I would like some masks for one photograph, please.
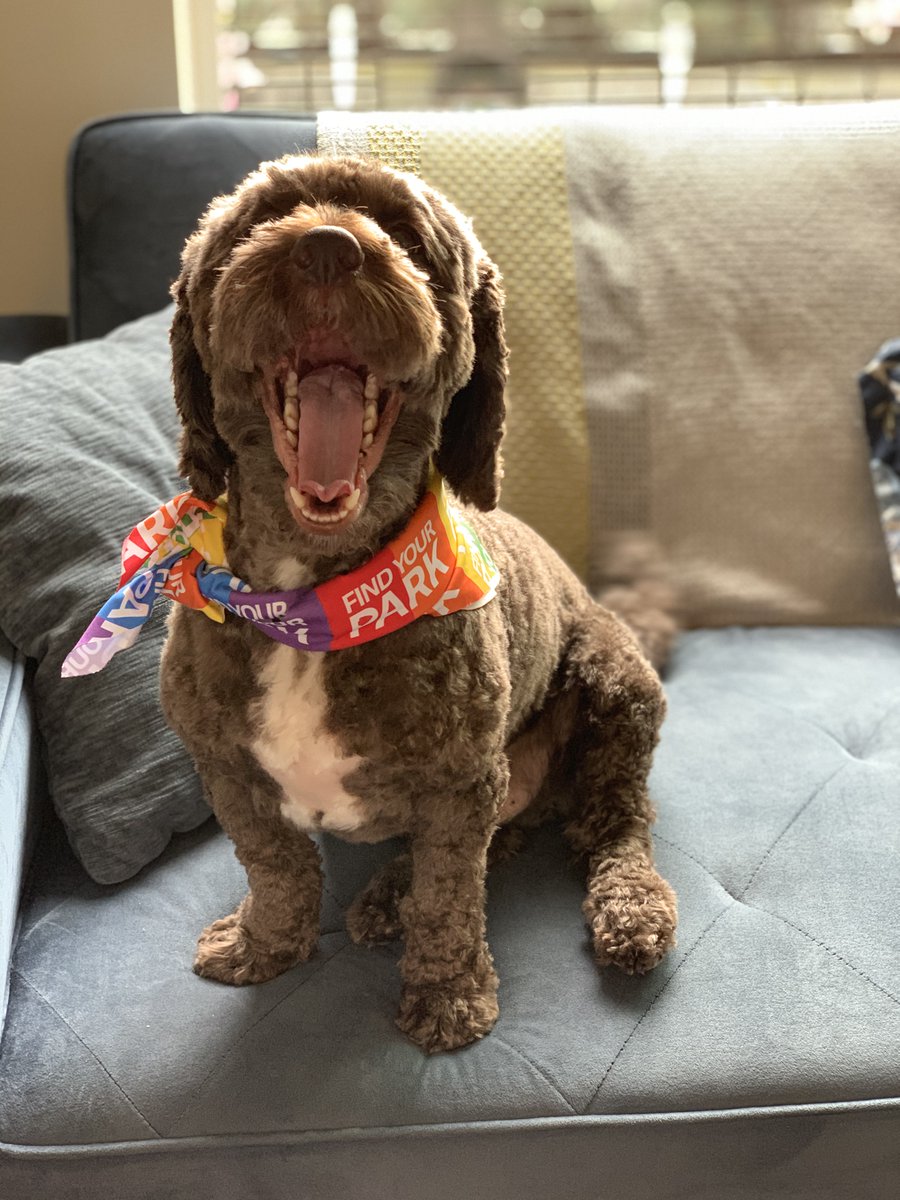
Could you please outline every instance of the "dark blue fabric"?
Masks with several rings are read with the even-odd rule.
[[[872,361],[860,375],[859,386],[863,402],[867,433],[873,458],[890,467],[895,474],[900,475],[900,338],[885,343],[879,350]]]
[[[85,1147],[77,1152],[54,1146],[0,1154],[0,1185],[7,1200],[256,1200],[764,1200],[895,1200],[900,1169],[900,1118],[896,1107],[875,1103],[821,1107],[767,1108],[737,1112],[663,1115],[652,1118],[606,1117],[493,1122],[489,1124],[340,1131],[289,1136],[229,1137]]]
[[[870,450],[870,469],[890,566],[896,589],[900,595],[900,338],[884,344],[858,378]]]
[[[257,114],[175,114],[153,113],[118,117],[89,124],[74,141],[69,157],[69,201],[72,335],[75,340],[102,336],[125,322],[157,310],[167,303],[170,285],[178,273],[182,246],[211,199],[230,190],[263,160],[316,149],[316,120],[295,115],[282,117]]]

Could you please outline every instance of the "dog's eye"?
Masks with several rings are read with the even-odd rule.
[[[391,239],[408,251],[416,249],[421,249],[421,238],[419,234],[412,226],[405,224],[399,224],[391,227],[390,232]]]

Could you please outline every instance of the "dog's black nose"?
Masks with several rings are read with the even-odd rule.
[[[361,246],[353,234],[340,227],[323,225],[312,229],[298,239],[292,251],[292,258],[309,281],[319,285],[327,285],[339,282],[347,276],[357,274],[363,265],[364,255]]]

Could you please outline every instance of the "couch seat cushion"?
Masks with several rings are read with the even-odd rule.
[[[81,1178],[78,1172],[126,1171],[130,1196],[158,1195],[192,1163],[198,1174],[193,1196],[209,1195],[240,1145],[246,1170],[260,1144],[278,1148],[266,1169],[267,1188],[234,1194],[284,1196],[315,1165],[314,1197],[340,1196],[342,1171],[363,1170],[387,1135],[404,1168],[354,1195],[399,1197],[453,1195],[448,1179],[423,1194],[415,1170],[433,1170],[457,1133],[478,1131],[511,1156],[492,1195],[546,1196],[555,1150],[524,1179],[525,1147],[554,1129],[564,1140],[601,1128],[619,1148],[624,1161],[606,1165],[610,1180],[625,1178],[628,1151],[615,1139],[638,1133],[648,1194],[706,1196],[689,1156],[678,1179],[661,1180],[654,1164],[707,1122],[725,1131],[720,1168],[815,1182],[823,1153],[838,1187],[862,1154],[876,1183],[900,1166],[900,907],[898,903],[900,634],[892,629],[790,629],[698,631],[683,637],[668,677],[670,710],[651,783],[658,804],[657,861],[680,895],[679,946],[657,970],[641,980],[594,969],[580,915],[581,882],[555,829],[538,831],[521,855],[496,867],[490,879],[489,934],[501,981],[501,1020],[485,1041],[453,1054],[426,1058],[395,1029],[398,948],[358,949],[344,933],[342,911],[389,847],[357,847],[324,841],[328,888],[317,957],[266,985],[232,990],[191,974],[193,940],[206,922],[231,910],[245,885],[228,843],[212,824],[177,839],[158,862],[115,889],[101,889],[76,865],[62,839],[45,844],[24,916],[0,1069],[0,1127],[12,1195],[31,1162],[41,1163],[45,1181]],[[774,1112],[806,1121],[788,1155]],[[809,1195],[832,1196],[825,1181]]]

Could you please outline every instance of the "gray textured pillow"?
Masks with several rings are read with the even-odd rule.
[[[36,662],[35,699],[53,800],[76,853],[95,880],[108,884],[126,879],[161,852],[174,832],[192,829],[209,815],[189,758],[162,719],[158,700],[158,664],[164,633],[164,613],[156,613],[135,646],[97,676],[61,680],[60,663],[117,583],[121,541],[137,521],[182,489],[176,470],[178,426],[171,390],[167,333],[171,309],[125,325],[105,338],[46,352],[20,365],[0,365],[0,626],[13,643]]]

